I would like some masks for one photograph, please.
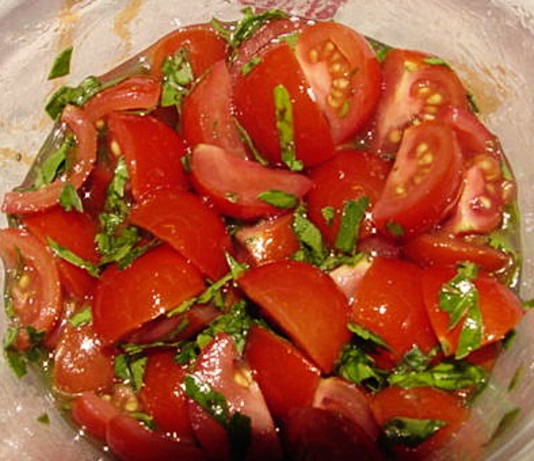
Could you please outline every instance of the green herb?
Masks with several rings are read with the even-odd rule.
[[[346,253],[353,254],[355,251],[357,238],[361,222],[364,216],[369,203],[369,197],[363,196],[356,201],[352,200],[347,200],[344,202],[339,229],[336,239],[335,245],[336,249]]]
[[[72,87],[64,86],[58,89],[51,97],[48,101],[45,108],[46,111],[52,119],[58,118],[66,105],[71,104],[81,106],[87,102],[92,97],[104,89],[104,85],[95,77],[91,76],[83,80],[78,87]]]
[[[473,114],[479,114],[480,112],[477,102],[473,93],[467,91],[466,95],[468,103],[469,109]]]
[[[131,417],[142,423],[144,425],[150,430],[154,431],[157,427],[153,417],[145,413],[141,412],[130,412],[129,415]]]
[[[473,282],[477,275],[477,266],[472,263],[466,262],[459,265],[456,276],[442,286],[439,295],[439,305],[440,309],[449,314],[449,329],[452,329],[461,323],[462,325],[460,336],[456,353],[455,355],[457,359],[463,358],[481,346],[483,335],[483,327],[482,318],[479,305],[479,296],[478,291]]]
[[[385,384],[385,379],[386,373],[375,366],[375,360],[354,344],[349,344],[344,346],[339,359],[336,365],[336,369],[338,374],[345,379],[358,385],[362,385],[374,392],[380,390]]]
[[[382,427],[388,443],[395,445],[404,445],[413,448],[417,447],[429,437],[436,433],[439,429],[447,425],[446,421],[426,419],[419,419],[403,417],[398,417],[387,421]]]
[[[175,355],[175,360],[179,365],[185,366],[192,363],[197,359],[199,351],[196,342],[190,341],[183,344],[179,347],[178,351]]]
[[[430,65],[442,66],[447,68],[450,69],[451,67],[448,63],[441,58],[433,56],[431,56],[424,59],[423,62]]]
[[[90,262],[85,260],[71,251],[64,247],[60,245],[55,241],[49,237],[47,237],[47,242],[52,251],[55,255],[76,266],[88,272],[91,276],[96,278],[100,277],[100,272],[98,266]]]
[[[261,154],[256,148],[252,139],[246,130],[239,122],[236,117],[234,119],[234,123],[241,139],[248,149],[252,154],[255,160],[260,164],[265,166],[269,164],[269,163]]]
[[[81,310],[73,315],[68,321],[72,326],[77,327],[83,326],[92,323],[92,311],[90,306],[86,306]]]
[[[332,225],[336,212],[335,208],[331,206],[326,206],[328,207],[324,207],[321,209],[321,213],[326,222],[329,226]]]
[[[73,49],[74,47],[70,46],[59,53],[55,59],[51,69],[48,76],[48,80],[52,80],[69,74],[70,70],[70,66]]]
[[[384,339],[375,333],[361,326],[351,322],[347,324],[347,328],[361,340],[371,343],[373,346],[377,346],[385,350],[390,350],[390,348],[384,340]]]
[[[399,362],[394,371],[400,374],[406,373],[426,371],[430,365],[431,359],[435,356],[438,351],[437,349],[433,349],[428,355],[423,352],[418,346],[414,346],[404,355],[403,359]]]
[[[3,342],[4,354],[6,361],[15,375],[20,378],[27,374],[27,365],[30,363],[36,363],[43,362],[48,355],[42,345],[46,332],[36,330],[31,325],[24,328],[18,327],[10,327],[6,330]],[[29,343],[29,348],[25,351],[21,351],[17,349],[17,339],[24,329],[28,337]]]
[[[247,264],[241,263],[240,263],[234,259],[230,253],[226,252],[225,253],[225,258],[230,269],[231,275],[234,280],[240,277],[249,267]]]
[[[50,423],[50,419],[48,414],[46,413],[44,413],[37,417],[37,421],[42,424],[47,425],[51,424]]]
[[[127,354],[118,354],[114,360],[114,370],[116,377],[124,383],[132,386],[138,392],[143,386],[144,375],[146,367],[147,361],[148,360],[146,356],[139,354],[135,354],[131,355]]]
[[[310,264],[319,265],[323,263],[328,254],[324,245],[322,235],[318,228],[306,217],[306,209],[304,205],[300,205],[295,211],[292,225],[292,229],[298,239],[300,246],[300,250],[294,255],[294,259],[310,262]]]
[[[378,60],[379,62],[383,62],[385,59],[389,51],[393,48],[372,38],[366,37],[366,39],[369,43],[375,52]]]
[[[296,159],[296,151],[294,139],[294,131],[293,108],[290,95],[285,86],[279,83],[273,90],[275,109],[276,125],[279,137],[279,141],[281,152],[281,157],[284,164],[292,171],[301,171],[303,168],[303,163]]]
[[[72,211],[73,209],[79,212],[83,212],[83,205],[81,200],[75,188],[72,184],[67,183],[63,187],[60,196],[60,203],[63,208],[68,212]]]
[[[118,269],[122,270],[130,266],[136,260],[143,255],[148,251],[153,248],[157,246],[161,243],[158,239],[153,239],[142,245],[133,247],[128,247],[130,248],[127,253],[119,257],[117,261],[117,265]],[[135,234],[137,237],[137,230]]]
[[[299,36],[300,38],[300,33],[298,32],[293,32],[295,33],[291,33],[277,37],[277,41],[280,42],[284,42],[288,44],[291,48],[295,49],[298,42]]]
[[[258,194],[257,199],[278,208],[285,209],[295,208],[299,204],[299,199],[296,195],[273,189]]]
[[[256,66],[262,62],[262,58],[257,56],[255,56],[252,58],[246,63],[241,67],[241,75],[245,77],[250,74],[250,73]]]
[[[168,56],[162,65],[163,81],[161,96],[161,105],[164,107],[175,105],[180,110],[183,100],[189,93],[189,86],[194,82],[194,77],[189,58],[189,54],[186,48],[182,47],[172,56]]]
[[[35,188],[39,188],[54,181],[64,173],[67,162],[67,157],[72,148],[76,145],[75,137],[69,133],[64,138],[60,146],[43,160],[42,164],[39,165],[36,170]]]
[[[216,421],[225,428],[228,434],[232,455],[232,459],[243,459],[250,444],[251,436],[251,422],[249,417],[238,412],[230,412],[229,405],[224,395],[212,389],[210,385],[194,375],[187,375],[184,381],[185,393],[202,408]]]
[[[401,237],[405,235],[405,230],[403,226],[397,222],[391,221],[386,224],[386,228],[389,234],[390,234],[395,237]]]

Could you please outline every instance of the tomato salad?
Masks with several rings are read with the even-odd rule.
[[[272,9],[258,14],[247,8],[236,23],[213,22],[180,28],[102,78],[89,77],[76,87],[61,87],[45,106],[56,124],[23,185],[4,196],[3,211],[9,214],[10,227],[0,231],[0,252],[6,271],[6,311],[11,323],[4,340],[6,356],[20,377],[29,363],[39,363],[50,377],[52,390],[88,435],[107,444],[117,457],[124,460],[429,459],[469,418],[469,406],[484,386],[499,353],[523,315],[524,306],[515,293],[519,263],[514,237],[517,226],[514,180],[497,138],[479,121],[473,99],[449,64],[433,54],[384,46],[337,22],[309,22]],[[52,77],[67,66],[71,48],[57,58]]]

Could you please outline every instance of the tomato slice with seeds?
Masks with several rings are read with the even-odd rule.
[[[116,155],[123,155],[127,163],[132,193],[135,200],[139,200],[158,189],[173,188],[184,190],[188,189],[188,183],[181,161],[186,153],[186,145],[179,134],[162,122],[150,116],[144,116],[116,113],[111,113],[107,119],[109,149]]]
[[[425,53],[410,50],[392,49],[387,54],[383,64],[384,86],[383,94],[377,109],[376,120],[375,150],[387,154],[396,154],[402,139],[404,129],[415,120],[421,121],[430,120],[435,120],[438,112],[441,108],[448,106],[468,110],[468,104],[467,93],[455,72],[440,59]]]
[[[298,199],[302,198],[312,186],[311,181],[303,175],[280,169],[271,169],[256,162],[238,158],[215,146],[205,145],[199,145],[194,149],[191,159],[191,166],[192,182],[197,192],[205,196],[225,215],[244,220],[249,220],[281,214],[283,210],[261,200],[257,197],[262,193],[273,190],[293,195]],[[297,200],[292,208],[299,204]]]
[[[427,122],[417,126],[410,127],[406,130],[392,170],[388,177],[382,194],[375,204],[372,210],[373,219],[378,229],[384,234],[407,238],[424,232],[435,226],[453,206],[458,197],[462,171],[462,157],[453,129],[440,123]]]
[[[360,130],[368,120],[378,102],[380,93],[381,71],[376,54],[364,37],[353,30],[341,24],[333,22],[320,22],[304,29],[300,35],[297,43],[296,54],[303,71],[314,92],[318,103],[328,119],[334,143],[338,144],[345,141]]]

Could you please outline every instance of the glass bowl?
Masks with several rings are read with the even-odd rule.
[[[289,12],[323,19],[334,18],[355,28],[364,34],[399,47],[421,49],[437,54],[450,62],[476,97],[485,122],[500,138],[516,174],[519,185],[519,202],[522,216],[523,272],[520,290],[524,300],[534,297],[534,138],[534,61],[534,3],[530,0],[427,0],[423,2],[416,0],[337,0],[317,1],[285,0],[241,1],[205,0],[194,2],[183,0],[131,0],[120,2],[105,0],[2,0],[0,7],[0,80],[3,108],[0,118],[0,195],[20,183],[51,126],[43,109],[45,100],[60,84],[76,84],[88,75],[102,73],[144,48],[168,31],[186,24],[208,21],[213,16],[223,19],[236,19],[243,5],[282,8]],[[534,446],[534,318],[531,312],[524,318],[515,341],[499,360],[492,380],[473,408],[472,419],[453,442],[457,460],[468,459],[467,441],[476,436],[490,437],[506,414],[517,414],[508,428],[487,447],[485,460],[531,460]],[[39,376],[31,373],[19,381],[0,358],[0,459],[85,461],[111,458],[108,454],[90,443],[65,421]],[[73,43],[72,74],[58,81],[46,81],[50,64],[58,52]],[[6,326],[2,316],[0,327],[2,333]],[[38,422],[48,415],[49,423]],[[438,452],[434,459],[446,459]]]

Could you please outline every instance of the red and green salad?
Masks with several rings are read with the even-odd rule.
[[[66,415],[95,441],[123,460],[431,460],[469,420],[470,406],[484,389],[499,354],[507,346],[527,306],[516,294],[520,265],[515,181],[497,137],[480,121],[475,100],[448,62],[435,55],[383,45],[338,22],[314,22],[271,9],[258,13],[246,8],[239,22],[216,21],[180,28],[111,72],[56,91],[45,104],[54,126],[23,184],[4,195],[2,209],[8,215],[9,227],[0,231],[0,252],[5,268],[5,309],[10,322],[4,338],[5,357],[20,378],[30,366],[40,366]],[[69,73],[71,47],[58,56],[48,78],[61,77]],[[480,458],[484,446],[473,437],[472,459]]]

